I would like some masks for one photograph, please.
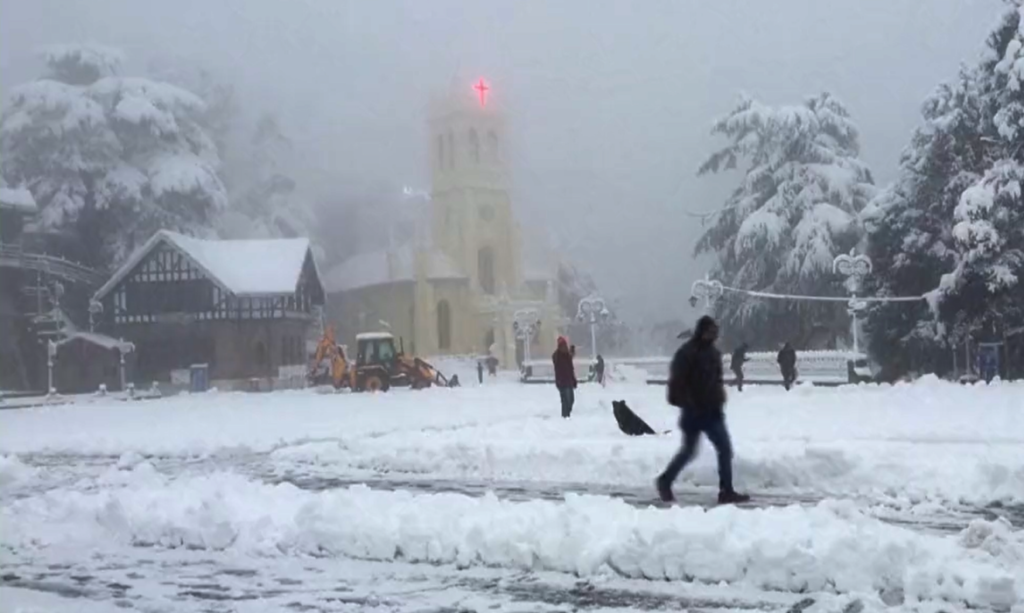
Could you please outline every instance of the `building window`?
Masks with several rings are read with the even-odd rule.
[[[474,163],[480,163],[480,141],[476,130],[471,128],[468,135],[470,152],[471,157]]]
[[[446,351],[451,349],[451,315],[449,303],[445,300],[441,300],[437,306],[437,324],[438,344],[439,350]]]
[[[254,362],[261,373],[265,371],[267,367],[267,362],[268,358],[266,346],[262,341],[257,341],[254,346],[253,354],[254,356]]]
[[[454,135],[451,129],[449,129],[448,134],[448,143],[449,169],[455,169],[455,163],[456,149]]]
[[[495,212],[493,207],[489,205],[483,205],[479,207],[479,216],[482,221],[489,222],[493,220],[495,216]]]
[[[494,163],[498,163],[500,160],[500,153],[498,137],[494,131],[488,131],[487,138],[487,157],[489,162]]]
[[[495,292],[495,260],[493,248],[486,246],[478,250],[478,275],[480,287],[485,293],[493,295]]]

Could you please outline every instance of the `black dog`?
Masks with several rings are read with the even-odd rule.
[[[624,433],[631,436],[650,435],[656,434],[648,424],[631,410],[623,400],[618,400],[612,402],[614,416],[618,424],[619,429]]]

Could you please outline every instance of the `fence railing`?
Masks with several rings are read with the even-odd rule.
[[[68,281],[91,286],[98,286],[102,284],[105,278],[103,273],[79,263],[57,256],[39,253],[26,252],[20,245],[10,244],[0,244],[0,266],[14,267],[41,272],[60,277]]]
[[[798,382],[809,382],[826,385],[849,383],[854,379],[869,379],[871,374],[864,355],[840,350],[815,350],[798,352],[796,366]],[[655,357],[611,358],[606,359],[606,370],[611,380],[622,374],[623,379],[644,379],[651,384],[663,384],[667,382],[671,356],[656,356]],[[747,356],[750,360],[744,364],[744,379],[751,383],[782,384],[782,378],[775,352],[750,352]],[[554,379],[552,362],[548,359],[525,362],[522,371],[522,382],[533,383],[550,382]],[[734,382],[734,377],[730,369],[730,357],[727,353],[723,358],[723,374],[725,382]],[[582,359],[576,361],[578,374]],[[591,362],[587,358],[584,368],[588,368]]]

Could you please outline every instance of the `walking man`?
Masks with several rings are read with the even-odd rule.
[[[574,391],[577,386],[573,358],[569,348],[567,338],[560,336],[557,342],[557,347],[552,356],[555,376],[555,383],[560,395],[562,417],[568,419],[571,415],[574,402]]]
[[[796,378],[796,353],[788,340],[778,354],[777,361],[780,367],[784,385],[786,390],[789,391]]]
[[[705,434],[716,449],[720,485],[718,500],[719,504],[739,503],[749,501],[749,496],[738,493],[732,487],[732,447],[724,416],[725,392],[722,373],[722,357],[715,344],[718,334],[718,326],[710,316],[703,316],[698,322],[692,337],[677,351],[672,361],[668,386],[668,402],[681,410],[680,426],[683,432],[683,445],[656,481],[659,495],[664,502],[675,501],[671,487],[680,472],[696,454],[701,433]]]
[[[744,342],[733,351],[731,358],[731,369],[735,376],[738,391],[742,391],[744,378],[743,365],[748,359],[746,355],[750,345]]]

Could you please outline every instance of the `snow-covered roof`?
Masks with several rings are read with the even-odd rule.
[[[380,340],[385,339],[394,338],[392,333],[388,332],[368,332],[366,333],[361,333],[356,335],[356,340]]]
[[[324,284],[329,292],[341,292],[391,283],[411,282],[415,280],[415,250],[411,245],[392,250],[382,250],[363,253],[352,257],[330,270],[324,279]],[[427,261],[427,280],[461,280],[467,277],[453,260],[440,250],[432,249],[426,251]]]
[[[0,187],[0,207],[17,209],[26,212],[35,212],[37,209],[37,205],[30,191],[24,188],[20,188]]]
[[[159,244],[168,244],[186,256],[207,275],[209,279],[226,291],[238,296],[248,296],[290,294],[296,290],[305,260],[310,251],[309,239],[210,240],[194,238],[166,230],[160,230],[130,257],[94,296],[98,301],[128,275],[143,258]]]

